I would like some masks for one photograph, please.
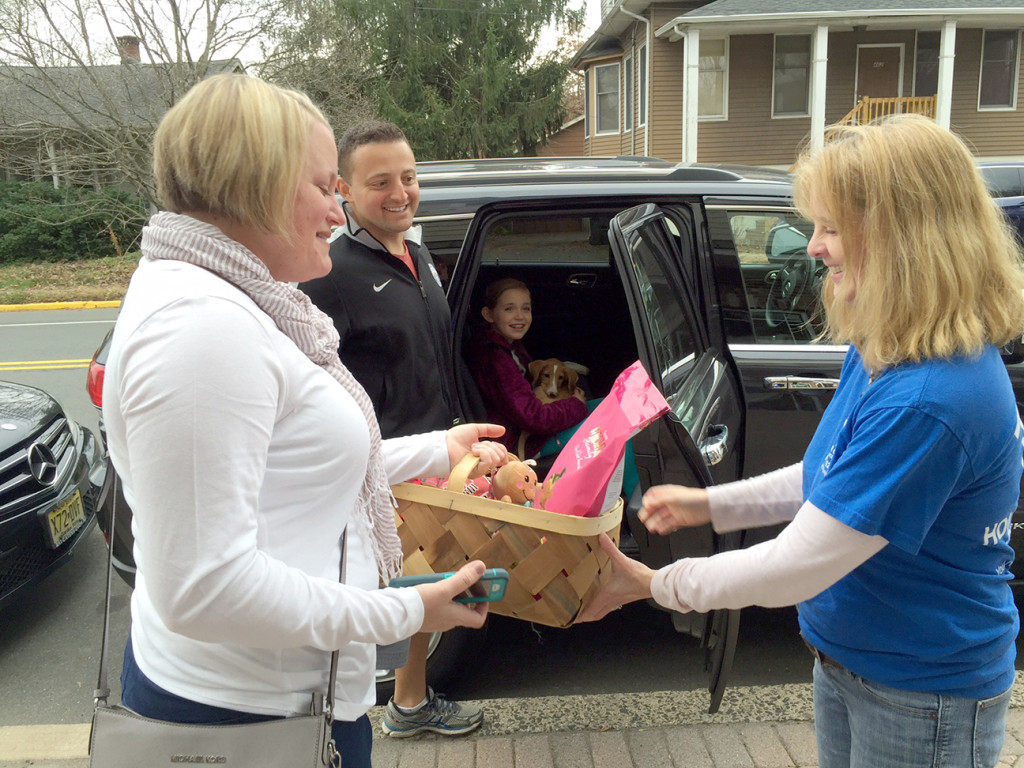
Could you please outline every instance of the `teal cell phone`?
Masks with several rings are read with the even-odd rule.
[[[487,602],[501,600],[504,596],[509,577],[508,571],[501,568],[486,569],[480,579],[461,595],[455,598],[456,602],[468,603]],[[400,576],[393,579],[389,582],[389,587],[403,587],[436,582],[451,577],[455,572],[446,572],[442,573],[406,576]]]

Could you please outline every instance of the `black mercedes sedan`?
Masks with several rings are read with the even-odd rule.
[[[0,609],[22,596],[34,585],[70,559],[75,549],[95,523],[95,513],[101,502],[100,495],[105,466],[104,452],[92,432],[68,417],[60,404],[46,392],[36,388],[8,382],[0,382]]]

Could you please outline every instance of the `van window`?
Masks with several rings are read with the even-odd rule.
[[[724,206],[709,211],[709,223],[718,261],[731,264],[730,271],[738,270],[744,290],[744,297],[724,297],[726,328],[731,343],[786,344],[804,344],[813,342],[820,333],[823,317],[820,307],[820,298],[824,269],[821,263],[809,256],[806,249],[814,228],[790,209],[758,210],[744,207],[731,209]]]
[[[979,169],[992,197],[1014,197],[1024,195],[1019,168],[1014,166],[984,166]]]
[[[473,217],[471,213],[464,215],[446,215],[416,219],[419,230],[418,240],[429,249],[443,287],[446,291],[470,224]]]
[[[607,234],[610,215],[590,215],[569,214],[548,216],[519,216],[507,218],[495,224],[487,233],[481,258],[481,266],[509,266],[554,263],[562,265],[607,266],[609,262],[609,252]]]
[[[685,293],[662,264],[659,254],[675,252],[671,245],[674,234],[663,219],[658,225],[645,228],[640,237],[631,244],[629,259],[638,287],[649,331],[652,350],[663,386],[663,393],[676,414],[690,427],[678,409],[691,400],[683,394],[686,377],[701,349],[695,322],[688,311],[688,304],[682,298]]]

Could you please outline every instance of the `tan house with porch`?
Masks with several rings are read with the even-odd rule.
[[[895,111],[925,112],[964,137],[980,159],[1024,159],[1024,104],[1020,104],[1021,30],[1024,25],[1024,4],[992,0],[854,0],[841,3],[810,0],[721,0],[690,2],[654,0],[594,0],[602,2],[601,26],[574,56],[573,65],[585,75],[584,153],[588,155],[645,155],[686,162],[726,162],[789,167],[805,142],[821,145],[827,124]]]

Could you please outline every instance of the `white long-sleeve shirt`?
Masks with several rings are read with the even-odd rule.
[[[882,549],[888,543],[882,536],[870,536],[850,528],[808,502],[802,502],[802,463],[756,477],[708,489],[713,528],[719,533],[792,521],[777,537],[748,548],[720,553],[707,558],[684,558],[657,571],[652,582],[652,597],[661,605],[674,610],[706,612],[717,609],[736,609],[752,605],[779,607],[798,603],[820,593]]]
[[[116,326],[105,375],[104,412],[110,453],[132,510],[138,573],[132,601],[132,644],[138,666],[149,679],[172,693],[202,703],[262,714],[293,714],[307,710],[312,691],[325,691],[330,650],[341,648],[335,716],[348,721],[360,717],[374,702],[374,643],[392,643],[417,632],[423,621],[423,604],[415,590],[380,589],[370,545],[349,522],[366,469],[370,435],[360,408],[332,376],[310,361],[244,293],[206,270],[180,262],[143,260],[136,272]],[[384,441],[386,468],[391,482],[449,472],[444,432]],[[340,538],[347,525],[346,583],[339,583]]]

